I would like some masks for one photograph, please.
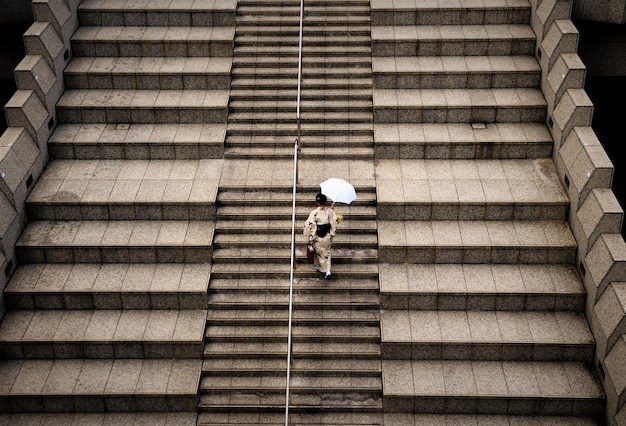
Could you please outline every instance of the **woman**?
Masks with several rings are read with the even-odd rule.
[[[327,197],[323,194],[319,193],[316,197],[317,208],[311,212],[306,222],[304,229],[304,235],[308,237],[313,243],[315,249],[314,264],[317,270],[325,274],[324,277],[328,280],[331,276],[331,246],[336,231],[337,217],[331,205],[330,209],[326,207]]]

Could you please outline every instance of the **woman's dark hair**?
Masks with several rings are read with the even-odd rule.
[[[322,193],[318,193],[316,196],[316,202],[321,205],[325,205],[327,201],[327,197],[323,194]]]

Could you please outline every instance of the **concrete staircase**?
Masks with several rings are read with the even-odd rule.
[[[573,265],[576,245],[566,222],[568,203],[551,161],[552,140],[544,124],[546,104],[539,89],[540,69],[534,57],[535,37],[529,26],[530,6],[525,0],[397,2],[385,0],[312,1],[305,5],[302,99],[302,143],[297,204],[297,235],[290,421],[294,424],[362,425],[527,424],[599,425],[605,397],[589,366],[594,343],[583,314],[585,293]],[[73,58],[66,70],[66,92],[57,107],[60,123],[49,143],[52,160],[28,199],[29,223],[17,246],[20,265],[5,292],[8,311],[0,326],[0,424],[119,424],[150,423],[171,425],[284,424],[293,142],[297,135],[296,113],[298,1],[139,2],[86,0],[80,5],[80,27],[73,38]],[[355,183],[359,197],[354,203],[335,207],[343,216],[333,249],[333,280],[326,281],[305,262],[300,230],[321,181],[335,175]]]
[[[275,187],[270,188],[226,187],[219,193],[216,225],[203,374],[200,397],[200,424],[279,424],[284,419],[286,395],[286,373],[291,233],[291,187]],[[327,282],[310,266],[299,261],[295,275],[293,318],[293,345],[290,398],[291,421],[298,424],[378,424],[382,407],[381,394],[379,312],[375,192],[373,188],[359,188],[361,197],[350,206],[337,207],[345,217],[335,240],[333,258],[335,278]],[[307,218],[318,187],[302,187],[297,200],[297,221],[301,223]],[[304,242],[298,226],[298,258],[302,259]]]
[[[352,0],[340,3],[321,0],[306,3],[303,24],[301,103],[301,158],[371,158],[373,154],[371,57],[368,1]],[[297,112],[299,12],[300,2],[296,0],[276,0],[254,1],[239,2],[231,87],[230,110],[225,148],[225,158],[293,158],[294,140],[298,137]]]

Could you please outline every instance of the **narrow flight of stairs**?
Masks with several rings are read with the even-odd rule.
[[[535,37],[529,25],[530,5],[527,1],[495,1],[488,5],[435,2],[404,3],[391,6],[384,2],[374,2],[372,10],[375,133],[376,137],[381,303],[381,331],[383,366],[383,401],[386,424],[478,424],[482,422],[556,424],[601,424],[604,396],[592,370],[593,338],[584,317],[584,291],[573,264],[577,247],[567,224],[568,201],[549,156],[552,142],[545,126],[546,105],[539,89],[540,70],[534,57]]]
[[[300,158],[371,158],[373,151],[371,82],[371,60],[369,16],[369,2],[361,0],[335,2],[321,1],[305,1],[303,27],[301,101],[300,115],[301,119]],[[229,121],[225,150],[225,158],[292,158],[295,141],[298,135],[297,106],[298,82],[299,16],[300,2],[292,0],[239,1],[232,76]]]
[[[59,124],[49,143],[51,160],[27,201],[28,224],[16,246],[19,267],[5,290],[7,313],[0,325],[0,408],[2,424],[148,424],[195,425],[197,418],[197,391],[200,381],[217,187],[220,166],[206,158],[221,157],[226,124],[229,77],[234,33],[235,2],[226,1],[202,5],[181,1],[128,3],[111,0],[84,0],[78,8],[80,26],[72,38],[72,57],[65,74],[66,90],[57,106]]]
[[[290,187],[231,187],[223,187],[219,193],[206,336],[205,357],[201,387],[199,425],[230,424],[282,424],[285,416],[288,314],[291,236],[292,193]],[[295,271],[293,305],[293,344],[290,398],[290,423],[295,424],[380,424],[382,406],[381,393],[379,311],[375,193],[373,188],[359,188],[359,199],[349,206],[337,204],[336,208],[345,218],[339,225],[333,248],[333,279],[327,281],[310,265],[303,263],[304,243],[301,226],[314,206],[315,195],[319,188],[300,186],[297,198],[297,267]]]

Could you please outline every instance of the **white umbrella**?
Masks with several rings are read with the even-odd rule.
[[[342,179],[336,178],[330,178],[320,184],[322,194],[324,194],[334,202],[349,204],[357,198],[356,192],[353,186],[348,182]]]

